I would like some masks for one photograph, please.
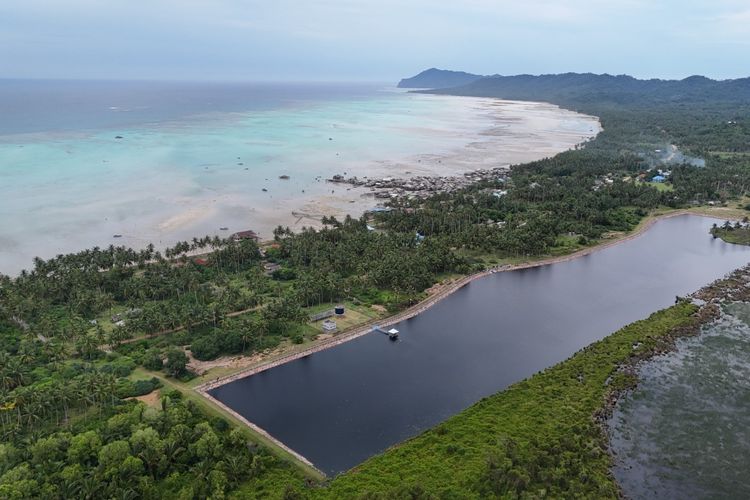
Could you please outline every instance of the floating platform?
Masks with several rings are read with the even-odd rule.
[[[387,331],[376,324],[374,327],[373,325],[373,331],[376,331],[382,333],[386,335],[392,340],[397,340],[399,336],[399,330],[393,328]]]

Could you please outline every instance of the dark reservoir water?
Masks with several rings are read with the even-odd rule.
[[[214,389],[211,394],[313,462],[319,468],[329,474],[342,472],[465,409],[473,403],[570,356],[579,349],[650,313],[674,303],[675,296],[687,294],[750,261],[750,248],[727,244],[707,234],[714,220],[695,216],[682,216],[657,222],[647,233],[635,239],[575,260],[543,267],[496,274],[475,281],[417,317],[396,325],[402,334],[396,343],[374,332],[342,345]]]

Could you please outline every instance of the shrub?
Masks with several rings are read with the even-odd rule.
[[[118,397],[123,398],[127,398],[135,395],[135,383],[127,379],[123,379],[118,381],[116,391]]]
[[[178,348],[171,348],[168,353],[167,356],[166,368],[169,374],[175,377],[179,377],[186,373],[186,367],[188,359],[184,351]]]
[[[242,352],[243,344],[242,338],[239,332],[229,330],[219,334],[219,340],[221,351],[229,354],[233,354]]]
[[[182,393],[178,390],[177,389],[173,389],[163,394],[163,395],[174,401],[181,400],[183,397]]]
[[[221,347],[215,338],[207,337],[202,337],[195,340],[190,347],[192,353],[195,358],[201,360],[210,360],[216,358],[219,354],[221,350]]]
[[[211,423],[214,429],[218,432],[222,433],[228,431],[230,427],[227,421],[223,418],[218,416],[211,419]]]
[[[158,349],[151,348],[144,355],[142,359],[142,364],[146,369],[153,370],[157,371],[163,369],[163,360],[161,354]]]
[[[161,382],[155,377],[149,380],[139,380],[134,383],[133,396],[139,396],[151,393],[151,392],[160,387],[161,387]]]

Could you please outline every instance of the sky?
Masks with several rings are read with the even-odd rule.
[[[695,74],[724,79],[750,75],[750,0],[425,0],[0,0],[0,78],[43,78],[298,81],[393,81],[432,67],[488,74],[583,72],[626,74],[644,78],[681,78]]]

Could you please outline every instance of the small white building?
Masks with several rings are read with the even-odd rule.
[[[328,332],[333,332],[337,330],[337,326],[335,321],[328,319],[324,321],[323,320],[322,327],[323,331]]]

